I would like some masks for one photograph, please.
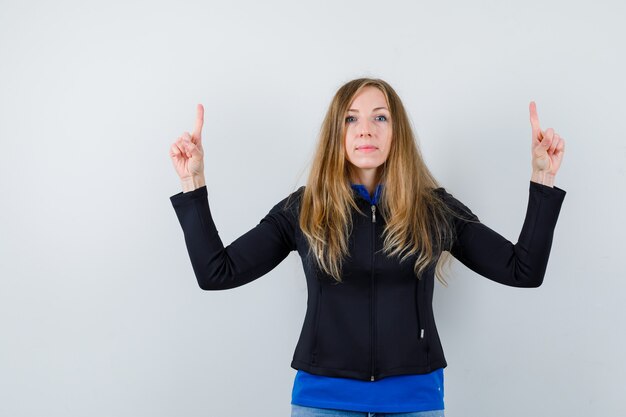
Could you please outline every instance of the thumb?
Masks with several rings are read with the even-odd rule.
[[[196,145],[191,141],[189,140],[184,140],[185,150],[188,154],[192,154],[198,151],[198,149]]]
[[[187,132],[186,132],[182,135],[181,139],[184,146],[185,151],[188,155],[192,156],[195,154],[202,153],[202,149],[200,144],[195,144],[192,140],[192,139],[191,135]]]
[[[544,149],[548,149],[552,143],[554,136],[554,132],[551,127],[550,129],[549,127],[541,136],[540,134],[540,141],[541,139],[540,146]]]
[[[187,141],[187,148],[189,153],[191,154],[192,158],[201,158],[202,156],[202,152],[200,146],[193,143],[194,142],[189,141],[188,143]]]

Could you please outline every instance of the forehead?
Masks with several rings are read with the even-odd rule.
[[[386,108],[387,104],[385,96],[382,91],[378,88],[373,86],[367,86],[357,93],[353,99],[351,105],[349,106],[349,110],[356,110],[360,108]]]

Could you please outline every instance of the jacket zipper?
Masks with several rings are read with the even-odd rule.
[[[375,239],[376,207],[373,203],[371,206],[372,218],[372,259],[371,282],[371,323],[371,376],[370,380],[373,381],[375,380],[374,375],[374,349],[375,345],[374,342],[375,338],[374,333],[375,328],[374,311],[374,265],[375,243]]]

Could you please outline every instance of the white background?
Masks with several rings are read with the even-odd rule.
[[[379,77],[391,83],[406,105],[427,163],[443,186],[473,210],[484,223],[516,243],[525,213],[531,172],[529,102],[535,99],[542,128],[552,127],[566,139],[566,153],[555,184],[568,191],[557,225],[544,285],[537,289],[517,289],[490,282],[455,261],[449,288],[435,288],[435,314],[449,366],[445,370],[446,416],[625,416],[624,264],[620,259],[624,233],[625,140],[624,2],[519,1],[385,2],[197,1],[160,2],[0,1],[0,416],[288,416],[295,370],[289,366],[305,314],[306,288],[300,259],[295,252],[266,276],[238,289],[209,292],[199,290],[169,197],[182,190],[168,155],[169,145],[184,131],[192,131],[197,102],[205,105],[204,145],[207,186],[215,220],[225,245],[256,225],[273,205],[305,182],[322,118],[337,87],[359,76]]]

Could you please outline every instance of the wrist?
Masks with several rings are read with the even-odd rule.
[[[182,178],[181,181],[181,185],[184,192],[189,192],[206,185],[204,176],[190,176],[192,177]]]
[[[531,181],[548,186],[553,187],[554,185],[555,177],[556,176],[546,171],[533,171],[531,177]]]

